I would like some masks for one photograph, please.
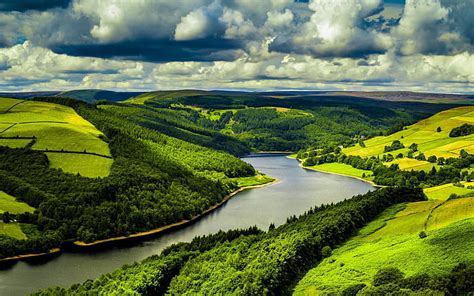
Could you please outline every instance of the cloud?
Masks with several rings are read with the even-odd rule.
[[[422,0],[408,0],[406,4],[398,26],[394,29],[393,36],[397,41],[398,51],[403,55],[411,55],[419,53],[428,54],[454,54],[468,50],[472,52],[474,40],[474,34],[472,29],[474,25],[474,0],[458,1]]]
[[[283,52],[294,52],[302,54],[310,54],[314,56],[325,57],[333,57],[337,56],[346,57],[359,56],[384,52],[390,45],[390,38],[379,32],[372,30],[368,25],[368,18],[377,14],[384,8],[380,0],[342,1],[315,0],[309,3],[309,7],[313,12],[312,16],[307,22],[296,28],[296,32],[286,35],[278,36],[270,47],[271,50]]]
[[[288,0],[269,0],[261,1],[239,0],[140,0],[134,1],[112,0],[84,0],[58,1],[35,1],[41,8],[4,8],[0,13],[0,87],[9,89],[40,88],[94,87],[144,89],[192,87],[197,88],[299,88],[336,89],[364,87],[394,89],[398,86],[413,89],[473,89],[474,0],[459,1],[445,0],[408,0],[406,4],[386,5],[380,0],[341,1],[323,0],[300,1]],[[25,5],[32,2],[17,1]]]

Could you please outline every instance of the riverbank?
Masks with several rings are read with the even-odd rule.
[[[74,246],[83,249],[91,248],[107,244],[130,240],[147,238],[158,234],[162,234],[168,231],[176,229],[187,225],[195,222],[201,218],[215,210],[223,205],[233,197],[239,193],[246,190],[264,187],[275,183],[279,180],[273,178],[273,180],[264,184],[255,185],[247,186],[242,187],[224,197],[224,199],[219,203],[211,207],[205,211],[201,214],[197,215],[192,218],[188,220],[183,220],[179,222],[161,227],[148,231],[132,234],[128,236],[123,236],[100,240],[95,241],[90,243],[86,243],[81,241],[74,242]]]
[[[342,172],[329,171],[323,170],[314,167],[308,167],[303,165],[301,160],[291,157],[287,157],[289,158],[298,160],[299,164],[300,167],[307,170],[311,170],[325,173],[337,175],[347,177],[353,178],[367,183],[377,188],[381,188],[385,186],[378,185],[374,182],[370,180],[364,179],[364,178],[348,174],[346,174]]]
[[[195,222],[223,205],[233,197],[243,191],[271,185],[277,183],[278,179],[272,177],[271,181],[261,184],[246,186],[244,186],[225,196],[223,200],[217,204],[209,208],[201,214],[197,215],[190,219],[163,226],[152,230],[137,233],[127,236],[123,236],[100,240],[89,243],[80,241],[76,241],[65,247],[52,249],[48,252],[42,253],[36,253],[20,255],[0,259],[0,264],[9,264],[34,258],[45,258],[53,255],[57,255],[63,251],[73,250],[75,251],[90,250],[95,248],[115,245],[121,242],[135,242],[147,239],[155,236],[160,235],[172,230],[175,230]]]
[[[0,260],[0,266],[2,265],[6,265],[17,262],[18,261],[26,261],[30,259],[42,258],[55,256],[60,254],[62,249],[58,248],[53,248],[47,252],[39,253],[26,254],[9,257],[1,259]]]

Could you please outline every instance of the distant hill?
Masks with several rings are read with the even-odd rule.
[[[94,89],[88,90],[74,90],[62,92],[55,94],[55,96],[67,97],[72,98],[90,103],[93,103],[100,100],[115,101],[113,102],[123,101],[136,96],[143,94],[143,92],[120,92],[104,90]]]

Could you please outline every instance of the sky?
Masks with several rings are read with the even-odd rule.
[[[285,89],[312,90],[339,90],[396,91],[401,90],[460,93],[474,93],[474,0],[311,0],[0,0],[0,91],[18,91],[88,89],[95,88],[117,90],[207,89],[274,90]]]

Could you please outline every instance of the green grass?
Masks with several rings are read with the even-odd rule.
[[[423,273],[434,275],[439,275],[449,272],[454,266],[463,261],[474,260],[474,242],[472,238],[474,234],[474,198],[464,198],[445,202],[439,201],[431,201],[412,203],[408,204],[404,210],[398,211],[403,208],[399,205],[392,206],[361,230],[359,234],[334,251],[330,257],[325,259],[316,267],[306,274],[304,278],[300,281],[294,291],[295,295],[317,295],[340,292],[347,287],[360,283],[370,284],[375,273],[383,267],[392,266],[398,268],[408,276]],[[425,222],[433,208],[440,204],[443,204],[434,210],[428,221],[427,237],[421,240],[418,235],[424,228]]]
[[[440,157],[458,157],[461,149],[465,149],[468,153],[474,153],[474,135],[470,135],[464,137],[450,138],[449,134],[452,129],[466,123],[474,123],[474,106],[463,107],[455,108],[438,113],[431,117],[407,127],[403,130],[388,136],[375,137],[364,142],[366,147],[364,148],[357,144],[356,146],[343,149],[344,154],[366,157],[382,155],[385,146],[389,146],[394,140],[399,140],[407,147],[413,143],[417,143],[419,151],[424,153],[427,157],[433,155]],[[394,155],[401,153],[407,154],[407,148],[389,152]],[[437,127],[441,127],[441,132],[436,131]]]
[[[395,159],[395,160],[391,162],[385,163],[385,165],[389,166],[392,164],[398,164],[400,169],[409,171],[411,170],[420,171],[422,170],[427,172],[431,171],[434,166],[437,170],[441,167],[439,165],[431,163],[427,161],[423,161],[409,158],[402,158],[400,159]]]
[[[11,196],[6,193],[2,191],[0,191],[0,213],[8,212],[14,214],[28,212],[34,212],[35,209],[27,204],[16,200],[15,197]]]
[[[0,98],[0,113],[4,112],[10,108],[12,106],[18,103],[22,102],[22,100],[10,98]]]
[[[27,238],[25,234],[23,232],[21,228],[19,223],[6,223],[0,222],[0,235],[4,235],[12,237],[18,239],[25,239]]]
[[[16,125],[3,132],[0,136],[7,137],[14,137],[18,136],[27,137],[37,137],[36,143],[31,148],[35,150],[58,150],[95,153],[110,156],[110,151],[107,143],[102,140],[103,133],[98,130],[89,122],[80,116],[71,107],[44,102],[26,101],[16,106],[6,113],[0,113],[0,127],[16,123]],[[79,173],[83,176],[92,177],[104,177],[109,175],[112,160],[90,155],[80,155],[47,153],[52,168],[61,168],[64,172]],[[31,140],[0,139],[0,145],[5,145],[14,148],[24,147]],[[22,101],[20,100],[12,100],[1,101],[0,109]]]
[[[64,172],[76,174],[79,173],[81,176],[93,178],[100,177],[108,177],[113,160],[108,158],[93,155],[81,154],[51,153],[45,152],[50,162],[50,167],[55,168],[62,169]]]
[[[231,179],[237,181],[238,187],[242,187],[255,186],[266,184],[274,181],[275,179],[266,175],[259,173],[258,172],[255,176],[247,177],[235,178]]]
[[[344,175],[360,178],[365,174],[366,177],[371,176],[372,172],[369,170],[364,170],[355,168],[347,164],[339,163],[324,163],[326,164],[317,165],[309,167],[307,168],[314,169],[320,171],[339,174]]]
[[[27,144],[31,142],[31,140],[29,139],[0,139],[0,146],[6,146],[12,148],[22,148],[26,146]]]
[[[451,183],[428,188],[424,189],[424,193],[431,199],[444,200],[448,199],[451,194],[455,194],[461,196],[468,194],[474,191],[473,189],[469,189],[466,187],[474,185],[474,183],[470,182],[463,182],[464,186],[465,187],[461,187],[455,186]]]

